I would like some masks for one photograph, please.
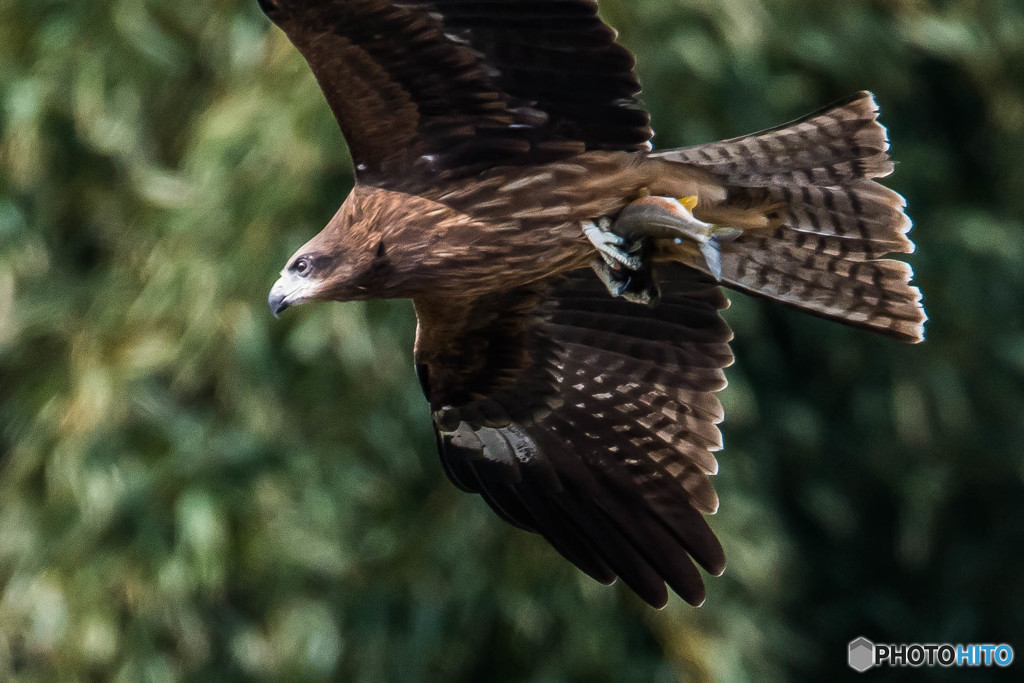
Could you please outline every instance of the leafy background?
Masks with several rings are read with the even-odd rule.
[[[1024,648],[1024,325],[1024,6],[1016,0],[603,0],[602,11],[636,54],[662,147],[698,143],[776,125],[864,87],[878,93],[900,165],[890,184],[909,198],[919,252],[912,259],[932,320],[924,346],[904,346],[738,296],[728,316],[737,334],[718,487],[724,504],[713,522],[731,562],[699,611],[674,599],[664,611],[649,610],[623,588],[595,585],[533,536],[503,525],[478,498],[456,492],[441,472],[409,359],[415,320],[407,302],[312,306],[271,320],[264,297],[286,257],[325,223],[351,186],[350,165],[334,123],[302,59],[248,0],[185,3],[166,0],[0,0],[0,677],[10,680],[555,680],[795,679],[846,674],[845,644],[860,634],[881,642],[1008,642]]]

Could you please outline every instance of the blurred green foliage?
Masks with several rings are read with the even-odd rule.
[[[713,521],[731,562],[698,611],[676,599],[656,613],[620,587],[605,588],[586,579],[536,537],[503,525],[478,498],[460,494],[444,480],[411,367],[412,311],[406,302],[310,306],[275,322],[266,311],[265,294],[287,256],[326,222],[352,183],[341,137],[304,62],[250,1],[0,0],[0,679],[24,681],[563,679],[633,680],[806,678],[845,673],[845,643],[860,634],[881,642],[1012,642],[1024,632],[1024,169],[1024,6],[1016,0],[603,0],[602,12],[636,54],[662,148],[708,141],[778,124],[862,88],[877,92],[899,164],[890,184],[909,198],[919,253],[912,258],[931,318],[925,345],[908,347],[737,296],[728,317],[737,333],[718,486],[724,505]]]

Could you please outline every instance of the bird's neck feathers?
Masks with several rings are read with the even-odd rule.
[[[338,301],[413,297],[416,293],[416,273],[421,270],[431,241],[431,231],[422,222],[431,220],[430,208],[420,204],[433,204],[422,198],[395,192],[357,185],[326,227],[303,247],[305,251],[319,254],[332,261],[330,272],[325,275],[321,298]]]

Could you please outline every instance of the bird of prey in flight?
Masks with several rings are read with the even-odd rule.
[[[717,472],[724,368],[731,363],[730,331],[718,314],[728,303],[721,286],[775,300],[817,315],[911,342],[920,341],[925,317],[909,265],[883,256],[913,250],[903,198],[875,181],[893,170],[874,98],[866,92],[794,123],[761,133],[679,149],[653,151],[648,113],[638,104],[634,59],[597,15],[597,0],[259,0],[260,6],[305,57],[340,125],[355,164],[355,187],[326,227],[290,258],[268,298],[273,313],[310,300],[413,299],[418,322],[414,356],[445,472],[459,488],[480,494],[505,521],[540,534],[569,561],[600,582],[621,580],[651,606],[665,605],[669,588],[695,606],[706,596],[698,565],[713,576],[725,570],[724,551],[704,518],[719,506],[709,478]]]

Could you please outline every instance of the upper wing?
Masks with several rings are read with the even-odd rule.
[[[427,0],[258,0],[262,9],[289,37],[309,63],[347,139],[360,181],[383,186],[403,186],[420,181],[464,176],[495,165],[529,163],[560,158],[589,149],[620,150],[649,149],[649,116],[633,99],[641,88],[633,73],[633,55],[614,42],[615,32],[597,18],[597,0]]]
[[[541,533],[563,555],[594,578],[608,583],[618,576],[647,602],[658,607],[667,602],[666,584],[693,605],[704,601],[704,585],[690,557],[714,575],[724,570],[724,553],[702,515],[715,512],[719,502],[708,477],[718,471],[712,452],[720,448],[721,405],[715,393],[725,385],[723,369],[732,359],[729,329],[717,313],[728,302],[710,277],[680,266],[667,265],[660,274],[665,296],[654,310],[609,297],[591,271],[576,271],[555,281],[481,299],[466,308],[418,306],[417,369],[431,407],[442,460],[451,480],[465,490],[479,492],[496,512],[512,524]]]

